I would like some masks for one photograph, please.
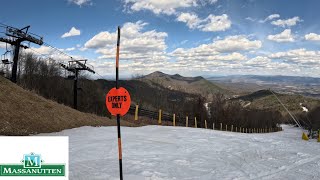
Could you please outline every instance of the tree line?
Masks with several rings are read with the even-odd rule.
[[[208,126],[212,126],[213,123],[218,124],[222,123],[224,124],[247,128],[257,128],[274,127],[286,119],[279,112],[271,109],[267,110],[248,109],[242,107],[239,101],[230,101],[224,95],[220,93],[213,94],[213,100],[208,104],[206,99],[199,95],[186,93],[179,91],[171,90],[162,86],[151,86],[139,80],[133,79],[131,80],[124,80],[120,81],[120,85],[126,88],[130,92],[133,103],[139,104],[140,107],[152,110],[156,112],[159,109],[171,114],[175,113],[179,117],[183,117],[188,116],[197,117],[198,121],[198,127],[204,127],[204,121],[207,120]],[[45,97],[66,105],[72,107],[73,105],[73,81],[64,79],[65,72],[56,61],[49,59],[38,57],[31,53],[20,54],[17,78],[18,84]],[[92,113],[102,116],[110,116],[105,106],[105,95],[111,88],[115,86],[115,82],[101,79],[93,80],[85,74],[80,74],[78,98],[78,108],[80,111]],[[185,123],[185,118],[179,118],[176,123]],[[318,116],[314,115],[308,118],[313,118]]]

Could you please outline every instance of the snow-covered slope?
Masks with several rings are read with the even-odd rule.
[[[199,129],[179,127],[147,126],[143,127],[122,127],[123,141],[123,161],[124,179],[130,180],[135,179],[206,179],[210,180],[215,179],[293,179],[320,179],[320,143],[313,141],[301,141],[301,130],[284,125],[284,131],[282,132],[263,134],[245,134]],[[70,137],[70,179],[82,179],[86,180],[97,179],[118,179],[118,161],[117,138],[116,127],[83,127],[45,135],[66,135]]]

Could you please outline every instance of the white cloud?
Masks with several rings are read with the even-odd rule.
[[[279,42],[293,42],[294,40],[294,38],[292,34],[291,33],[291,29],[285,29],[284,31],[279,34],[272,35],[268,35],[268,40]]]
[[[222,61],[220,60],[233,61],[246,60],[247,58],[246,56],[239,53],[238,51],[247,51],[261,48],[262,44],[261,41],[256,40],[252,40],[252,41],[248,39],[244,36],[229,36],[224,39],[215,41],[209,44],[203,44],[197,47],[192,48],[188,49],[180,48],[174,50],[171,54],[172,56],[177,58],[180,61],[202,61],[200,62],[207,61],[215,60]]]
[[[295,64],[290,62],[286,62],[266,56],[259,56],[249,59],[244,55],[236,52],[228,54],[224,53],[212,54],[205,57],[194,56],[189,59],[184,58],[173,61],[154,62],[150,61],[122,61],[121,68],[124,69],[122,75],[127,74],[127,78],[131,74],[137,74],[135,73],[146,74],[155,71],[162,71],[166,73],[176,74],[177,73],[187,76],[202,75],[205,73],[213,74],[211,73],[226,74],[249,74],[272,75],[312,75],[319,74],[318,71],[317,66],[305,64],[306,65]],[[107,61],[100,59],[102,60],[95,60],[93,64],[97,72],[106,72],[113,76],[114,72],[114,61]]]
[[[258,21],[261,23],[263,23],[269,21],[273,19],[280,18],[280,15],[278,14],[272,14],[270,15],[263,20]]]
[[[165,52],[167,46],[165,42],[165,38],[167,37],[167,33],[163,32],[158,32],[155,30],[147,31],[143,32],[144,27],[148,24],[141,21],[134,23],[125,23],[121,29],[121,45],[120,58],[124,60],[143,61],[148,61],[154,63],[157,61],[163,61],[167,60],[167,56]],[[93,37],[85,43],[84,48],[96,49],[96,53],[102,54],[99,58],[106,59],[114,59],[115,55],[116,32],[109,32],[105,31],[99,33]]]
[[[320,51],[309,51],[304,48],[300,48],[302,49],[296,49],[283,52],[279,52],[269,55],[269,58],[283,60],[291,63],[306,64],[315,64],[319,65],[320,63]]]
[[[116,34],[114,33],[110,33],[106,31],[104,31],[99,33],[93,37],[88,41],[84,44],[84,48],[91,48],[95,49],[96,48],[100,48],[104,47],[109,44],[114,43],[116,40]]]
[[[225,30],[230,28],[231,26],[231,22],[226,14],[224,14],[220,16],[215,16],[210,14],[204,21],[207,22],[205,25],[201,25],[198,27],[200,27],[202,31],[209,31],[213,32],[218,31],[225,31]]]
[[[312,33],[307,34],[305,36],[305,40],[314,41],[320,41],[320,35],[318,34]]]
[[[66,48],[65,51],[71,51],[75,50],[75,47],[70,47],[72,48]]]
[[[281,19],[274,21],[271,22],[271,24],[282,27],[288,27],[295,26],[298,22],[302,22],[302,20],[297,16],[294,17],[289,19],[281,20],[283,19]]]
[[[246,51],[250,50],[259,49],[262,47],[262,42],[258,40],[250,40],[245,37],[246,36],[229,36],[222,40],[217,40],[212,44],[212,48],[216,49],[219,52],[223,52],[242,51]]]
[[[43,55],[48,55],[54,53],[55,50],[50,47],[46,46],[42,45],[44,46],[40,46],[39,48],[31,47],[25,50],[25,52],[35,53]]]
[[[253,21],[257,20],[251,17],[246,17],[245,19],[249,21],[255,22]]]
[[[156,14],[165,14],[170,15],[175,14],[177,9],[180,8],[185,8],[195,6],[197,6],[197,0],[125,0],[125,6],[127,6],[133,11],[149,10]]]
[[[186,23],[190,29],[199,29],[203,31],[208,31],[212,32],[219,31],[224,31],[230,28],[232,22],[228,19],[228,15],[224,14],[220,16],[216,16],[211,14],[205,19],[201,19],[194,13],[189,13],[185,12],[179,13],[178,9],[200,6],[204,6],[208,4],[214,4],[219,0],[124,0],[125,4],[125,7],[127,7],[133,11],[149,10],[156,14],[176,15],[177,17],[176,19],[177,21]]]
[[[178,48],[169,54],[176,60],[174,64],[169,67],[172,68],[177,67],[175,71],[182,72],[197,72],[201,74],[205,72],[215,72],[232,73],[230,74],[239,73],[243,73],[247,65],[245,63],[248,59],[245,53],[252,50],[260,49],[262,45],[261,41],[248,39],[246,36],[238,35],[240,36],[229,36],[223,39],[216,39],[211,43],[207,44],[203,44],[193,48]]]
[[[70,3],[73,3],[81,7],[81,6],[89,4],[90,6],[92,4],[91,0],[69,0]]]
[[[197,64],[198,62],[217,61],[242,61],[247,59],[247,57],[246,56],[242,54],[237,52],[227,53],[218,53],[213,51],[211,54],[208,49],[208,51],[203,50],[203,51],[196,52],[192,50],[190,50],[190,51],[179,48],[172,52],[172,56],[177,58],[180,63],[182,62],[190,64]]]
[[[266,21],[271,20],[277,18],[281,17],[280,16],[279,14],[271,14],[273,15],[269,15],[265,20]]]
[[[249,74],[272,75],[296,75],[301,72],[301,67],[300,67],[296,64],[291,64],[282,62],[272,61],[269,57],[258,56],[251,59],[244,63],[242,69],[245,73],[245,74]]]
[[[68,56],[59,52],[56,50],[50,47],[42,45],[43,46],[37,47],[39,48],[33,47],[31,47],[27,49],[22,50],[27,53],[31,53],[36,55],[39,56],[44,56],[42,57],[47,58],[49,57],[56,61],[60,62],[61,61],[67,61],[71,60],[70,56],[71,56],[75,59],[84,59],[84,58],[78,55],[72,55]],[[62,51],[65,49],[60,49],[58,50]],[[68,49],[72,49],[70,48],[68,48],[64,50],[68,51],[66,50]]]
[[[256,57],[255,57],[251,59],[246,62],[245,61],[245,65],[248,65],[256,67],[264,67],[271,63],[271,59],[267,57],[262,56],[258,56]]]
[[[213,4],[219,1],[217,0],[209,0],[207,1],[211,4]]]
[[[81,47],[80,47],[79,50],[81,51],[85,51],[89,48]]]
[[[137,11],[148,10],[152,12],[157,15],[162,14],[170,15],[177,14],[177,10],[181,10],[187,8],[199,6],[205,6],[208,4],[213,4],[217,2],[219,0],[124,0],[125,6],[125,8],[130,10],[133,11]]]
[[[70,37],[73,36],[77,36],[81,34],[81,31],[77,29],[74,27],[72,27],[69,32],[64,33],[61,37],[62,38]]]
[[[201,30],[204,31],[216,32],[217,31],[224,31],[230,28],[231,26],[231,22],[228,17],[228,15],[224,14],[220,16],[216,16],[211,14],[206,18],[204,19],[200,19],[196,14],[192,13],[181,13],[177,18],[176,20],[182,22],[186,23],[189,28],[194,29],[196,28]]]
[[[209,55],[208,60],[218,60],[222,61],[220,60],[225,61],[239,61],[246,60],[247,58],[246,56],[237,52],[234,52],[229,54],[223,55],[222,54],[210,56]]]
[[[180,22],[183,22],[187,24],[187,25],[190,29],[194,29],[198,27],[198,26],[201,21],[196,14],[186,13],[181,13],[177,18],[176,20]]]

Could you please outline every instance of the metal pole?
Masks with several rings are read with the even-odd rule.
[[[77,93],[78,89],[77,88],[78,74],[78,70],[75,69],[75,73],[74,86],[74,109],[77,109]]]
[[[19,57],[20,43],[22,42],[19,40],[17,40],[14,45],[15,47],[13,61],[12,71],[11,80],[14,83],[18,82],[17,81],[16,77],[17,75],[17,69]]]
[[[123,180],[122,163],[122,148],[121,137],[120,120],[120,116],[121,115],[117,114],[117,124],[118,140],[118,144],[119,162],[119,166],[120,180]],[[116,60],[116,89],[120,88],[119,87],[119,82],[118,84],[119,76],[119,58],[120,34],[120,28],[118,25],[118,34],[117,43]]]

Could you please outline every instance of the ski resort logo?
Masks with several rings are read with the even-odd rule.
[[[0,176],[65,176],[65,165],[63,164],[45,164],[43,159],[42,161],[42,159],[40,154],[31,153],[29,154],[24,154],[20,164],[0,164]]]
[[[22,161],[24,164],[24,168],[41,168],[41,162],[42,164],[41,155],[37,155],[37,154],[32,153],[30,154],[25,154],[23,159]]]

